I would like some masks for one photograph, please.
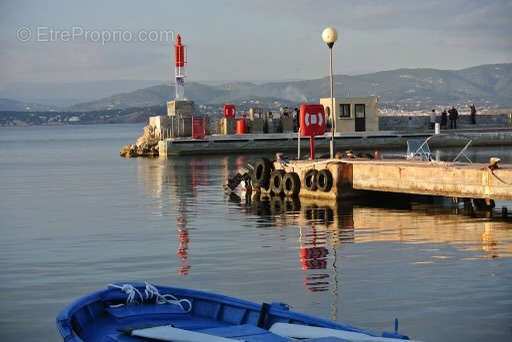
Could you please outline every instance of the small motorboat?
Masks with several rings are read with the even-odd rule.
[[[387,341],[410,340],[407,336],[399,334],[396,319],[394,332],[385,332],[379,335],[355,327],[292,311],[284,303],[260,304],[222,295],[195,290],[162,286],[157,286],[147,283],[120,283],[110,284],[106,289],[95,292],[79,299],[60,312],[57,318],[57,327],[65,342],[107,341],[116,342],[159,341],[189,342],[270,341],[274,342],[299,340],[312,342],[369,341]]]
[[[234,175],[227,179],[227,183],[223,185],[225,193],[229,197],[238,201],[246,199],[248,193],[250,197],[250,194],[252,189],[251,184],[251,171],[247,168],[242,167],[234,173]],[[249,163],[247,167],[252,167]]]

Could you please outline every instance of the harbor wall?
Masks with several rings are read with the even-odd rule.
[[[427,115],[423,115],[419,116],[379,116],[379,129],[383,131],[387,131],[389,130],[394,131],[398,130],[402,131],[413,130],[419,130],[430,129],[430,117]],[[476,116],[476,125],[471,124],[471,119],[470,115],[459,115],[459,119],[457,121],[457,128],[475,128],[483,126],[506,127],[512,127],[512,113],[505,113],[503,114],[481,114]],[[437,120],[440,120],[440,114],[437,115]]]
[[[408,115],[410,116],[380,116],[378,119],[379,130],[384,131],[413,131],[430,129],[430,117],[426,115],[416,116]],[[470,115],[459,115],[459,119],[457,121],[457,127],[460,128],[497,127],[512,127],[512,113],[505,113],[503,114],[482,114],[476,116],[476,125],[471,124],[471,120]],[[207,134],[220,134],[219,123],[221,119],[219,118],[213,118],[209,117],[210,127]],[[278,120],[273,120],[273,124],[269,125],[268,132],[272,133],[280,131],[275,127],[278,123]],[[439,114],[436,119],[440,120]]]
[[[159,142],[159,150],[161,155],[183,155],[206,154],[249,153],[288,152],[295,155],[297,151],[297,133],[285,133],[281,134],[251,134],[224,136],[208,136],[202,140],[168,139]],[[356,133],[339,135],[335,137],[337,151],[343,151],[347,149],[352,149],[356,151],[370,151],[392,149],[399,149],[405,151],[408,139],[418,139],[423,140],[431,136],[432,132],[362,132]],[[436,135],[429,140],[429,147],[434,148],[446,148],[451,147],[462,148],[471,138],[473,146],[512,146],[512,129],[495,131],[477,131],[465,132],[462,136],[449,130],[442,130],[441,135]],[[330,137],[326,135],[315,138],[315,145],[318,156],[329,150]],[[301,152],[303,156],[309,153],[309,139],[301,139]]]
[[[430,129],[430,117],[426,115],[406,116],[395,116],[380,116],[378,119],[379,131],[413,131],[426,130]],[[186,118],[176,118],[177,122],[173,123],[173,117],[165,116],[150,117],[149,124],[155,127],[157,132],[162,132],[162,136],[167,137],[190,136],[191,124]],[[512,113],[506,114],[487,114],[477,115],[476,120],[476,125],[471,125],[471,119],[469,115],[460,115],[457,124],[457,128],[470,128],[497,127],[501,128],[512,127]],[[283,131],[289,131],[294,128],[289,126],[294,126],[287,122],[285,126],[279,119],[265,121],[261,123],[261,127],[257,128],[255,133],[262,132],[264,127],[267,133],[275,133]],[[227,133],[222,128],[222,118],[216,117],[207,117],[206,130],[206,135],[221,134]],[[177,127],[182,128],[179,133],[169,133],[169,131],[176,131]],[[254,124],[249,121],[248,123],[249,133]]]

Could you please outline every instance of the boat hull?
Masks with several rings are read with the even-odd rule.
[[[57,328],[65,341],[141,341],[141,339],[129,336],[126,332],[137,328],[170,325],[176,328],[191,331],[207,333],[217,336],[236,335],[236,331],[245,331],[246,335],[233,337],[248,341],[292,341],[284,337],[280,337],[267,330],[276,322],[307,325],[360,333],[370,336],[379,336],[365,330],[289,310],[288,306],[281,303],[259,304],[219,294],[175,287],[157,286],[161,295],[170,294],[178,298],[188,300],[193,304],[189,312],[179,305],[146,303],[123,306],[128,295],[116,287],[93,293],[77,300],[61,311],[57,319]],[[129,283],[141,293],[145,291],[145,283]],[[407,339],[407,336],[386,333],[380,336]]]

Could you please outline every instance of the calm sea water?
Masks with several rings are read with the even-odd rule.
[[[75,299],[115,281],[136,280],[215,291],[259,302],[281,301],[291,304],[293,308],[378,331],[392,330],[394,317],[399,319],[401,331],[418,340],[431,341],[512,341],[512,221],[499,216],[503,205],[512,213],[512,204],[500,202],[492,217],[473,215],[447,201],[421,202],[330,203],[306,201],[274,201],[248,204],[232,202],[223,196],[222,184],[231,171],[253,157],[235,156],[188,157],[170,160],[120,158],[117,153],[123,144],[132,143],[141,132],[143,125],[103,125],[95,126],[0,128],[0,341],[59,341],[54,319],[61,309]],[[485,160],[491,155],[500,155],[504,161],[512,162],[512,151],[499,149],[475,149],[472,158]]]

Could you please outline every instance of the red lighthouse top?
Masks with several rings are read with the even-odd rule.
[[[178,67],[184,67],[185,63],[185,46],[181,44],[181,38],[180,34],[177,34],[175,44],[175,66]]]

